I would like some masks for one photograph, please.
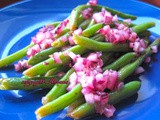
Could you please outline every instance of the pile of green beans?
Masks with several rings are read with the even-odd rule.
[[[137,17],[133,15],[127,14],[121,12],[104,6],[98,5],[94,6],[86,5],[80,5],[73,9],[70,15],[67,19],[69,19],[68,26],[63,29],[60,34],[56,35],[51,47],[47,49],[41,51],[36,54],[32,57],[28,59],[28,64],[33,66],[23,71],[24,76],[19,78],[14,76],[10,78],[0,78],[0,90],[28,90],[48,88],[50,90],[46,95],[42,97],[42,106],[37,109],[35,113],[38,119],[40,119],[48,115],[68,107],[68,115],[74,119],[79,119],[95,113],[94,105],[86,103],[84,96],[81,92],[82,88],[81,84],[78,83],[72,90],[68,92],[67,89],[69,82],[69,77],[75,70],[67,64],[73,62],[70,57],[65,54],[71,52],[78,55],[85,56],[92,52],[97,51],[103,52],[102,59],[104,64],[102,69],[103,71],[110,70],[114,70],[118,71],[119,76],[118,77],[118,82],[124,82],[126,78],[133,74],[138,67],[144,62],[146,58],[150,56],[153,52],[152,47],[156,46],[157,48],[160,44],[160,39],[157,39],[151,43],[149,40],[150,32],[148,29],[155,26],[155,22],[148,22],[137,25],[132,23],[130,24],[119,20],[118,23],[123,24],[130,28],[130,30],[136,33],[141,38],[145,39],[145,43],[149,46],[139,55],[132,50],[129,45],[129,42],[122,43],[118,43],[114,44],[109,42],[105,42],[105,36],[97,32],[106,25],[103,23],[96,23],[93,18],[84,19],[81,13],[87,8],[93,8],[93,13],[98,12],[103,8],[115,15],[123,19],[130,19],[135,20]],[[121,89],[109,92],[109,104],[113,105],[135,94],[140,88],[142,82],[133,79],[131,82],[126,83]],[[22,49],[0,60],[0,68],[10,65],[18,60],[22,59],[27,53],[28,49],[34,46],[34,44],[30,44]],[[62,48],[69,45],[69,41],[65,41],[61,40],[65,37],[68,38],[71,34],[75,43],[75,44],[64,50]],[[54,59],[51,57],[55,52],[59,52],[60,54],[61,63],[56,63]],[[62,22],[56,22],[51,24],[55,27],[54,32],[58,29]],[[78,35],[73,32],[77,29],[82,28],[82,34]],[[61,76],[57,74],[63,71],[65,74]],[[113,21],[110,25],[112,29],[114,25]],[[43,64],[47,62],[47,65]]]

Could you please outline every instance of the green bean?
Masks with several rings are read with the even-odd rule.
[[[151,32],[146,30],[146,31],[141,32],[137,35],[141,38],[145,38],[143,37],[148,38],[151,34]]]
[[[93,18],[88,26],[89,27],[97,23],[95,21]]]
[[[53,100],[57,99],[57,98],[65,93],[66,93],[66,89],[68,85],[62,84],[56,84],[47,94],[46,96],[42,98],[42,104],[45,104]],[[74,71],[74,69],[72,68],[59,80],[62,81],[68,81],[69,77]]]
[[[51,24],[52,25],[55,27],[57,27],[61,22],[62,21],[58,21]]]
[[[119,25],[120,24],[123,24],[127,26],[128,27],[133,27],[137,25],[133,23],[128,23],[121,20],[118,20]],[[111,23],[111,26],[113,24],[114,27],[116,25],[114,24],[116,23]]]
[[[79,106],[84,103],[85,103],[85,100],[83,96],[82,98],[80,98],[71,104],[67,109],[67,113],[70,113],[71,112]]]
[[[77,26],[81,26],[79,25],[82,24],[82,21],[83,23],[86,19],[82,16],[82,13],[79,17],[78,21],[76,22],[78,22],[77,25]]]
[[[88,49],[99,51],[106,52],[125,52],[130,51],[129,45],[127,43],[119,44],[115,44],[103,42],[95,41],[89,38],[83,36],[79,36],[75,34],[73,34],[73,39],[75,43],[79,45]]]
[[[160,39],[156,39],[144,52],[144,54],[139,57],[136,61],[127,65],[121,69],[119,71],[119,81],[122,81],[131,74],[132,74],[139,65],[142,64],[142,63],[145,59],[146,58],[153,53],[151,47],[154,46],[159,46],[160,42]]]
[[[28,64],[30,65],[34,65],[45,60],[49,58],[49,55],[54,54],[52,53],[56,52],[60,50],[57,48],[52,47],[44,50],[43,50],[36,54],[28,60]]]
[[[55,61],[51,58],[48,59],[43,62],[49,63],[47,64],[49,65],[44,65],[44,63],[42,62],[33,66],[22,73],[24,74],[24,75],[32,77],[38,75],[42,75],[48,71],[49,70],[53,68],[54,67],[56,67],[66,63],[70,60],[70,57],[64,55],[65,52],[70,51],[71,51],[76,54],[83,54],[87,51],[89,50],[81,46],[77,45],[75,46],[70,48],[61,53],[60,58],[62,61],[62,63],[55,63]],[[104,37],[99,37],[96,39],[95,40],[103,41],[104,39]]]
[[[149,28],[154,26],[154,23],[145,23],[143,24],[146,28],[142,27],[138,25],[140,29],[139,29],[140,31],[138,32],[138,30],[137,30],[137,33],[140,38],[143,38],[143,37],[149,37],[151,35],[150,31],[147,30]],[[133,24],[133,23],[129,24],[127,22],[124,22],[120,20],[117,22],[125,25],[129,27],[133,27],[134,28],[135,26],[138,26],[136,24]],[[111,24],[111,26],[115,26],[115,24],[113,23],[114,25]],[[142,25],[141,23],[140,25]],[[146,26],[148,26],[147,28]],[[147,25],[144,24],[147,24]],[[144,29],[144,30],[141,30]],[[137,28],[136,28],[137,29]]]
[[[62,70],[61,68],[64,68],[61,66],[57,66],[59,67],[55,67],[48,71],[45,75],[45,77],[48,77],[56,74]]]
[[[89,7],[93,8],[95,12],[96,11],[100,11],[103,7],[104,8],[108,11],[112,13],[113,15],[117,15],[122,18],[125,18],[136,19],[136,16],[130,15],[131,14],[126,14],[110,8],[103,6],[98,5],[96,6],[81,5],[77,7],[72,10],[70,20],[69,22],[70,26],[70,30],[72,30],[72,31],[76,29],[78,25],[77,26],[78,22],[78,19],[82,11],[83,10]]]
[[[112,91],[109,95],[109,104],[115,104],[120,102],[120,101],[133,95],[140,89],[141,83],[140,81],[132,81],[130,82],[125,85],[124,86],[123,88],[117,91],[113,92]]]
[[[69,92],[64,95],[61,96],[55,100],[48,103],[44,105],[38,109],[37,109],[35,113],[36,113],[37,118],[40,119],[43,117],[48,115],[54,112],[56,112],[66,107],[71,104],[76,100],[81,97],[83,97],[81,96],[83,95],[78,93],[81,92],[81,85],[79,84],[77,85]]]
[[[108,70],[106,69],[110,70],[108,69],[117,70],[122,67],[128,64],[136,58],[136,54],[133,52],[129,52],[131,53],[125,53],[127,54],[123,55],[114,62],[109,65],[108,65],[102,69],[104,70],[102,71]]]
[[[73,34],[74,38],[74,42],[79,45],[85,47],[89,49],[101,51],[116,51],[121,50],[123,53],[123,51],[127,51],[129,50],[129,46],[126,44],[115,44],[117,45],[110,43],[106,43],[94,41],[93,40],[86,37],[80,36]],[[141,24],[140,24],[136,26],[132,27],[133,31],[135,31],[137,34],[144,31],[149,28],[154,26],[155,25],[154,22],[149,22]]]
[[[86,29],[89,24],[91,20],[89,19],[88,19],[84,21],[79,25],[79,28],[83,29],[82,30]]]
[[[68,56],[64,56],[66,55],[64,53],[68,51],[71,51],[76,54],[82,54],[86,52],[87,50],[87,49],[78,45],[73,47],[72,47],[63,52],[60,53],[60,58],[62,62],[63,63],[56,63],[53,58],[50,58],[46,60],[43,62],[39,63],[24,71],[23,74],[27,76],[32,77],[38,75],[42,75],[48,71],[49,70],[53,68],[54,67],[56,67],[66,63],[70,60],[72,59]],[[46,65],[44,65],[44,62],[49,63]]]
[[[93,36],[97,30],[99,30],[102,26],[101,22],[100,24],[98,24],[94,25],[89,28],[85,29],[82,33],[82,35],[89,37]],[[55,41],[52,43],[52,46],[56,48],[62,47],[66,45],[68,42],[69,41],[63,41],[62,38],[64,37],[68,38],[69,34],[70,33],[66,33],[66,34],[59,38]]]
[[[99,11],[103,8],[104,8],[108,11],[112,13],[113,15],[117,15],[122,18],[129,19],[129,18],[133,20],[135,20],[137,17],[133,15],[127,14],[116,10],[105,6],[97,5],[95,6],[93,6],[91,7],[97,11]]]
[[[116,59],[113,53],[112,52],[110,56],[109,54],[107,58],[103,58],[102,56],[102,60],[105,61],[104,64],[104,66],[108,65],[115,61]]]
[[[101,23],[97,24],[96,24],[89,27],[82,32],[82,36],[89,37],[93,36],[99,29],[103,27],[103,24]]]
[[[57,81],[61,78],[57,76],[52,76],[54,77],[43,77],[27,78],[1,78],[0,81],[0,89],[3,90],[29,90],[43,88],[51,88],[55,85],[53,84],[58,84],[58,82]]]
[[[4,67],[11,64],[16,61],[21,59],[22,58],[26,55],[28,49],[34,45],[35,44],[31,44],[26,47],[10,55],[6,57],[1,59],[0,62],[0,68],[3,67]]]
[[[22,58],[26,55],[27,51],[30,47],[34,46],[34,44],[31,44],[26,47],[16,52],[15,53],[8,56],[7,57],[0,60],[0,67],[4,67],[11,64],[12,63]],[[51,25],[56,26],[59,24],[59,23],[60,22],[56,22]],[[33,62],[33,64],[32,63],[29,65],[33,65],[36,64]],[[32,58],[32,59],[36,60],[34,58],[36,57]]]
[[[103,41],[104,39],[105,41],[105,37],[102,35],[98,33],[99,34],[96,34],[92,37],[90,38],[97,41],[102,41],[102,40],[98,40],[103,37]]]
[[[44,110],[50,111],[49,113],[46,114],[47,115],[50,114],[51,112],[56,112],[57,110],[64,109],[60,106],[60,108],[58,106],[56,106],[56,109],[53,108],[52,111],[47,106],[45,107],[45,105],[43,107],[40,108],[41,110],[39,114],[41,114],[42,111]],[[50,103],[50,106],[52,106],[53,107],[56,103],[53,101],[61,100],[60,97],[48,103],[46,105]],[[82,95],[82,93],[81,93],[81,86],[77,87],[77,93]],[[62,98],[64,98],[64,96],[68,98],[69,96],[67,96],[68,93],[67,93],[61,96]],[[48,97],[45,97],[44,100],[41,100],[44,101],[44,103],[46,103],[46,100],[49,101],[47,100]],[[53,92],[52,91],[50,91],[50,95],[53,96]],[[67,101],[66,105],[67,104],[70,105],[71,103]],[[66,101],[62,101],[62,102],[66,102]],[[63,106],[63,107],[66,107],[66,106]],[[55,91],[54,93],[56,93]],[[52,104],[54,105],[52,106]],[[58,90],[58,89],[55,89]],[[65,99],[62,99],[65,100]],[[72,73],[73,71],[71,73]],[[64,85],[63,85],[64,86]],[[79,90],[79,91],[78,91]],[[70,92],[69,92],[70,93]],[[59,93],[58,93],[59,94]],[[51,100],[52,100],[52,99]],[[43,114],[43,113],[42,113]],[[41,115],[40,116],[41,116]],[[45,116],[45,115],[44,116]],[[43,117],[43,116],[42,117]]]
[[[94,106],[94,105],[86,103],[85,103],[81,105],[71,112],[66,115],[72,118],[77,119],[78,119],[91,115],[95,113]]]
[[[134,81],[127,83],[123,88],[114,92],[109,93],[109,104],[113,104],[113,105],[133,95],[140,89],[141,83],[138,81]],[[90,115],[95,113],[94,106],[94,105],[86,103],[83,104],[75,109],[74,111],[68,114],[68,116],[69,116],[75,119],[79,119]]]
[[[133,27],[132,26],[132,30],[136,32],[137,34],[147,30],[147,29],[155,26],[155,23],[153,22],[147,22],[145,23],[144,23],[137,25]]]
[[[78,25],[79,18],[82,10],[86,8],[88,8],[88,6],[79,6],[75,8],[74,8],[71,13],[69,21],[69,27],[71,31],[75,31],[73,30],[77,29]]]

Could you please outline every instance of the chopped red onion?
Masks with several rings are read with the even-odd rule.
[[[88,19],[92,17],[93,9],[92,8],[88,8],[84,10],[81,12],[81,13],[83,17],[83,18]]]
[[[139,66],[141,67],[139,67],[135,70],[135,74],[139,74],[144,72],[145,71],[143,67]]]
[[[88,1],[87,5],[96,6],[98,4],[98,0],[89,0],[89,3]]]
[[[113,105],[109,105],[109,103],[105,108],[104,112],[105,116],[109,118],[109,117],[113,116],[114,113],[116,109],[115,108]]]
[[[19,63],[15,64],[14,65],[15,71],[20,71],[22,68],[21,64]]]
[[[70,46],[71,45],[75,45],[74,41],[73,40],[73,36],[69,36],[68,38]]]
[[[62,36],[61,38],[62,42],[64,42],[68,41],[68,40],[67,36]]]
[[[105,35],[110,32],[111,29],[109,25],[107,25],[105,26],[98,31],[100,33],[103,35]]]
[[[55,62],[56,63],[62,63],[62,60],[60,58],[61,52],[56,52],[53,54],[53,58]]]
[[[123,82],[119,82],[116,89],[119,90],[123,88],[124,87],[124,83]]]
[[[131,24],[132,20],[130,19],[124,19],[123,22],[125,22],[129,24]]]
[[[42,63],[46,66],[50,64],[48,62],[44,62]]]
[[[158,50],[157,46],[152,46],[151,48],[153,53],[157,53],[158,51]]]
[[[26,68],[30,68],[31,66],[32,65],[28,65],[28,60],[19,60],[21,61],[17,61],[19,62],[15,64],[14,63],[15,71],[19,71],[25,69]]]
[[[80,56],[75,54],[72,52],[69,51],[65,54],[70,57],[71,57],[74,62],[78,59],[77,58],[81,57]]]
[[[133,48],[133,49],[136,53],[140,53],[144,51],[146,49],[147,45],[146,45],[144,40],[142,39],[137,38],[134,42],[130,42],[130,46],[128,47],[132,48]]]
[[[118,85],[118,72],[116,71],[110,70],[106,70],[103,74],[102,71],[103,62],[101,58],[102,54],[101,52],[91,53],[85,58],[78,56],[71,52],[68,52],[68,56],[70,56],[73,60],[75,63],[73,67],[75,70],[75,72],[71,74],[71,75],[69,78],[70,83],[67,89],[67,90],[71,90],[76,84],[80,83],[82,87],[82,91],[81,91],[84,95],[86,102],[90,104],[94,104],[97,113],[104,114],[108,117],[110,117],[114,112],[115,111],[113,106],[109,106],[108,103],[108,93],[103,91],[106,89],[108,89],[112,91],[116,89],[121,87],[119,83]]]
[[[114,90],[116,84],[118,80],[118,72],[117,71],[107,70],[103,73],[103,74],[105,78],[108,78],[104,80],[108,81],[107,82],[107,84],[106,88],[108,88],[110,90]]]
[[[57,29],[56,29],[54,33],[56,34],[60,34],[65,27],[66,27],[69,22],[69,21],[70,20],[66,19],[62,22],[61,23]]]
[[[42,32],[38,32],[36,36],[37,43],[41,43],[45,38],[46,37],[44,33]]]
[[[95,13],[93,14],[93,18],[96,23],[103,23],[104,21],[104,17],[102,12],[98,12],[100,13]]]
[[[147,57],[145,60],[146,63],[150,63],[151,59],[151,57]]]
[[[74,34],[79,35],[83,34],[82,33],[82,29],[80,28],[76,29],[74,32]]]
[[[114,22],[118,22],[118,16],[116,15],[114,15],[112,21]]]
[[[130,35],[131,36],[127,39],[131,42],[135,42],[137,38],[137,33],[133,32],[131,32]]]
[[[48,25],[44,27],[39,30],[35,36],[31,38],[32,40],[32,42],[30,43],[36,44],[34,46],[29,49],[28,49],[27,53],[27,57],[30,58],[36,54],[37,53],[41,51],[42,50],[46,49],[50,47],[52,42],[54,41],[54,37],[52,36],[54,36],[52,32],[53,32],[54,28],[54,26],[50,25]]]
[[[69,91],[78,83],[78,79],[77,76],[75,72],[74,72],[70,75],[69,79],[70,83],[67,89]]]
[[[65,72],[61,71],[62,72],[58,72],[57,75],[59,77],[61,77],[65,75]]]

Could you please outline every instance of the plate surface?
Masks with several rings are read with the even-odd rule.
[[[0,58],[4,57],[24,47],[30,43],[30,39],[37,31],[41,27],[45,25],[54,21],[58,21],[62,20],[68,16],[73,8],[80,4],[84,4],[89,0],[78,0],[74,1],[70,0],[42,0],[44,1],[36,0],[25,0],[22,2],[20,2],[13,5],[0,10]],[[160,119],[160,73],[159,75],[160,67],[160,54],[158,54],[155,56],[157,60],[150,65],[150,67],[140,78],[142,81],[142,86],[136,97],[136,95],[130,99],[118,105],[115,117],[108,120],[155,120]],[[41,106],[41,98],[49,91],[45,90],[23,91],[18,91],[15,90],[11,91],[0,91],[0,120],[36,120],[34,112],[37,108]],[[106,5],[112,8],[114,8],[123,12],[130,13],[138,16],[139,18],[134,23],[142,23],[148,21],[152,21],[156,22],[157,26],[153,29],[149,29],[153,32],[152,40],[156,37],[160,37],[160,9],[144,3],[134,0],[109,0],[99,0],[99,4]],[[41,120],[72,120],[65,116],[66,111],[64,110],[51,115],[44,118]],[[23,74],[14,71],[13,67],[8,68],[0,70],[0,77],[7,77],[20,76]],[[102,120],[106,119],[105,117],[93,116],[84,119],[87,120],[93,119],[98,120]]]

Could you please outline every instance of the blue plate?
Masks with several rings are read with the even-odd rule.
[[[29,44],[31,36],[33,36],[39,28],[45,25],[54,21],[58,21],[62,20],[68,16],[73,8],[80,4],[84,4],[89,0],[77,0],[73,2],[72,0],[42,0],[44,1],[36,0],[26,0],[0,10],[0,58],[2,58],[12,53],[13,53]],[[108,120],[145,120],[156,120],[160,119],[160,73],[159,75],[160,67],[160,53],[155,56],[157,60],[150,65],[150,67],[140,78],[142,81],[142,86],[138,94],[134,96],[130,99],[128,99],[117,106],[117,110],[115,116]],[[0,120],[35,120],[36,118],[34,112],[37,108],[41,106],[41,99],[49,90],[19,91],[14,90],[12,91],[0,91]],[[151,38],[154,39],[160,35],[160,9],[150,5],[134,0],[112,0],[108,1],[103,0],[99,0],[99,4],[106,5],[112,8],[114,8],[123,12],[130,13],[138,16],[139,18],[133,22],[138,23],[142,23],[148,21],[152,21],[156,22],[157,26],[151,30],[153,34]],[[66,116],[66,110],[61,111],[46,117],[42,120],[72,120]],[[15,72],[12,66],[5,69],[0,69],[0,77],[7,77],[19,76],[23,75],[19,72]],[[93,116],[84,119],[90,119],[101,120],[108,119],[102,116]]]

